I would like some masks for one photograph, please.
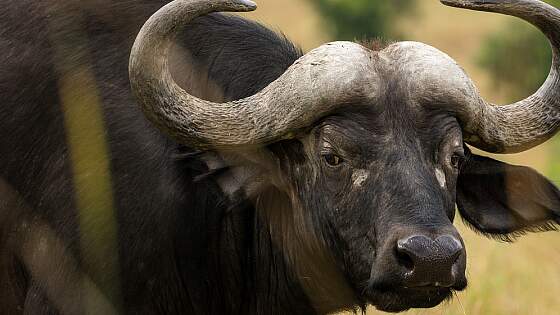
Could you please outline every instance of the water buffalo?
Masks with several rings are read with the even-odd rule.
[[[559,83],[560,11],[537,0],[441,0],[444,4],[517,16],[538,26],[549,38],[555,55],[549,78],[533,96],[514,104],[496,107],[483,100],[466,74],[446,54],[422,43],[402,42],[382,46],[343,42],[328,43],[306,54],[282,36],[240,17],[213,12],[254,10],[255,4],[247,0],[176,0],[162,7],[167,1],[129,0],[107,1],[10,0],[0,8],[0,88],[0,309],[7,314],[321,314],[373,305],[385,312],[434,306],[466,286],[465,268],[466,254],[461,238],[453,225],[456,204],[463,219],[478,231],[504,239],[528,231],[553,230],[560,221],[560,190],[530,168],[510,165],[471,153],[465,143],[489,152],[506,153],[524,151],[551,138],[560,128]]]

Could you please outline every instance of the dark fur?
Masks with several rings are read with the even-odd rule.
[[[116,28],[92,14],[77,20],[78,11],[59,9],[57,19],[79,22],[84,31],[81,46],[68,47],[72,62],[63,66],[69,73],[82,64],[91,65],[102,101],[110,152],[111,173],[119,233],[118,238],[123,310],[130,314],[183,314],[312,313],[311,307],[300,287],[290,278],[280,251],[274,249],[266,229],[253,210],[224,215],[224,198],[212,180],[203,180],[194,184],[194,178],[206,172],[206,166],[199,160],[178,159],[176,153],[186,150],[164,136],[148,123],[134,101],[128,83],[128,56],[136,33],[143,22],[159,6],[130,1],[129,7],[122,1],[116,4],[122,14],[132,9],[138,15],[114,16],[115,20],[128,18],[128,29]],[[58,91],[59,71],[55,66],[45,7],[42,1],[7,1],[0,10],[2,65],[0,69],[0,96],[2,103],[0,114],[0,175],[32,209],[33,216],[41,217],[65,240],[73,253],[80,258],[79,235],[71,167]],[[212,61],[210,76],[219,83],[228,99],[250,95],[279,76],[301,53],[285,39],[254,23],[232,17],[215,15],[197,20],[184,37],[184,43],[198,43],[193,52],[202,64]],[[0,309],[6,314],[19,313],[27,302],[32,283],[25,271],[16,279],[7,279],[14,269],[1,269]],[[25,270],[2,244],[2,259],[16,265],[18,270]],[[90,56],[80,58],[84,49],[88,49]],[[1,232],[10,229],[4,220]],[[47,292],[36,290],[43,298]],[[73,35],[65,33],[70,42]],[[1,210],[17,212],[14,208]]]
[[[114,1],[102,8],[85,5],[79,10],[69,1],[8,0],[0,9],[0,50],[3,58],[0,68],[0,310],[7,314],[21,314],[23,309],[40,314],[58,314],[57,305],[51,300],[46,283],[33,277],[21,247],[32,243],[22,223],[37,229],[51,229],[77,263],[79,273],[87,274],[119,311],[130,314],[310,314],[363,306],[369,303],[393,312],[413,306],[433,306],[450,294],[447,290],[428,293],[406,290],[392,277],[399,266],[392,258],[393,240],[406,231],[429,228],[453,232],[456,174],[447,173],[450,189],[440,190],[431,168],[451,153],[440,144],[452,134],[460,138],[459,127],[454,117],[433,110],[411,110],[413,104],[403,104],[405,92],[398,86],[398,75],[387,80],[391,93],[369,108],[349,106],[346,112],[323,119],[298,138],[274,143],[263,150],[262,166],[231,158],[231,153],[197,152],[173,142],[150,125],[138,108],[129,89],[127,66],[130,47],[143,21],[165,1]],[[174,77],[195,95],[213,100],[231,100],[251,95],[278,77],[303,53],[283,37],[255,23],[227,15],[215,14],[197,19],[179,38],[173,59]],[[102,103],[118,232],[118,274],[103,274],[103,261],[88,254],[88,248],[81,247],[75,185],[60,93],[61,78],[77,72],[83,65],[90,68]],[[460,211],[476,228],[488,233],[513,233],[519,229],[533,229],[558,222],[558,191],[551,185],[537,194],[546,200],[537,208],[545,215],[528,224],[520,219],[507,229],[496,226],[484,227],[471,219],[481,205],[463,201],[471,192],[464,190],[481,182],[466,159],[463,169],[466,186],[458,185]],[[346,161],[344,168],[330,169],[322,159],[323,141],[330,140]],[[229,185],[222,182],[241,170],[250,177],[230,194],[222,192]],[[372,171],[362,189],[352,189],[352,168]],[[116,277],[120,284],[116,291],[105,287]],[[60,283],[75,271],[61,269]],[[507,191],[507,187],[499,179],[494,190]],[[378,42],[366,45],[376,51],[383,47]],[[61,258],[52,253],[50,263],[56,265]],[[506,206],[499,209],[501,216],[510,215]],[[483,178],[505,175],[497,171]],[[533,181],[546,182],[542,177],[532,176]],[[482,204],[492,206],[493,199]]]

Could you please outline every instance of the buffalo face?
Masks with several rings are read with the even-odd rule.
[[[398,311],[414,307],[433,307],[450,295],[452,290],[461,290],[466,286],[465,269],[466,255],[461,238],[452,224],[455,211],[455,189],[460,168],[465,156],[459,123],[452,117],[421,110],[403,110],[403,106],[391,106],[391,100],[386,100],[384,106],[374,106],[380,110],[359,110],[327,118],[297,143],[282,144],[291,148],[280,150],[290,154],[280,159],[291,165],[282,169],[293,191],[297,192],[302,210],[331,252],[355,292],[359,292],[359,299],[375,305],[381,310]]]

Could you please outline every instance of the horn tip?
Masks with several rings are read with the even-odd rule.
[[[464,1],[460,0],[440,0],[441,3],[445,5],[450,6],[456,7],[463,6],[465,5]]]
[[[504,4],[504,0],[440,0],[441,3],[445,5],[454,7],[463,8],[474,8],[480,6],[500,4]]]
[[[256,9],[258,4],[251,0],[238,0],[238,2],[242,5],[248,10],[252,11]]]

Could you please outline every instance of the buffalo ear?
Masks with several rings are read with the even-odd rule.
[[[555,230],[560,222],[560,192],[556,186],[536,171],[528,167],[512,165],[489,158],[469,153],[467,158],[461,169],[457,185],[457,206],[462,217],[474,229],[484,234],[508,241],[517,236],[526,232]]]

